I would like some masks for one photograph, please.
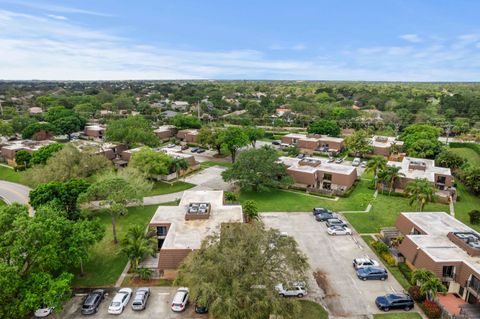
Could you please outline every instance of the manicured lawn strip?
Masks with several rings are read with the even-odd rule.
[[[464,223],[468,225],[478,231],[480,231],[480,225],[474,225],[470,224],[468,213],[475,209],[480,209],[480,197],[476,196],[468,191],[468,189],[461,183],[457,179],[456,186],[458,198],[455,204],[455,217]]]
[[[422,318],[420,314],[416,312],[402,312],[402,313],[374,314],[373,317],[375,319],[420,319]]]
[[[388,270],[391,275],[393,275],[404,289],[407,290],[411,287],[411,285],[408,281],[403,275],[400,271],[398,267],[394,266],[389,266],[388,264],[384,263],[385,266]],[[379,260],[383,259],[377,254],[375,250],[371,245],[372,242],[376,240],[369,235],[361,235],[362,239],[367,243],[372,250],[377,256]]]
[[[302,308],[299,318],[306,319],[327,319],[329,318],[328,313],[321,305],[309,300],[302,300],[298,301],[300,302]]]
[[[233,165],[231,162],[219,161],[204,161],[199,163],[202,169],[208,168],[214,166],[219,166],[228,168],[232,166]]]
[[[99,211],[96,214],[105,226],[105,235],[103,239],[94,246],[89,260],[84,265],[84,270],[86,274],[82,277],[76,276],[74,283],[74,287],[102,287],[113,286],[123,270],[128,260],[124,255],[120,253],[120,244],[114,245],[113,240],[112,227],[110,213]],[[140,225],[145,228],[159,205],[150,205],[152,206],[134,207],[128,208],[128,213],[124,216],[117,218],[116,228],[119,241],[123,238],[127,230],[133,225]],[[175,203],[165,203],[164,205],[178,205]],[[75,273],[79,273],[78,269]]]
[[[194,184],[189,183],[181,181],[177,181],[172,183],[165,182],[163,181],[159,181],[154,183],[152,190],[148,192],[145,196],[163,195],[182,191],[189,189],[195,186]]]
[[[382,227],[390,227],[394,226],[398,215],[402,212],[411,212],[416,210],[415,206],[410,206],[408,198],[397,196],[391,196],[379,194],[372,204],[372,210],[368,213],[345,213],[344,215],[358,233],[378,233]],[[449,212],[449,205],[438,203],[430,203],[425,206],[424,211],[429,212]]]
[[[350,196],[346,198],[341,198],[337,201],[333,201],[319,196],[309,195],[301,192],[289,191],[275,189],[265,192],[241,192],[240,199],[241,203],[247,200],[256,200],[259,212],[305,212],[310,211],[315,207],[323,207],[338,211],[364,210],[373,196],[373,191],[367,188],[368,181],[360,181],[356,188]]]
[[[474,150],[470,148],[463,147],[461,148],[452,148],[451,150],[455,153],[466,159],[470,164],[474,165],[478,165],[480,162],[480,154],[479,154]]]
[[[10,168],[0,165],[0,180],[3,180],[21,184],[26,184],[23,180],[23,175],[21,172],[17,172]]]

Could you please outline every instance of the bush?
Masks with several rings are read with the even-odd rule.
[[[480,222],[480,211],[478,210],[473,210],[468,213],[471,225],[472,224],[479,224]]]
[[[415,286],[410,287],[408,290],[408,292],[412,299],[417,302],[424,302],[426,298],[425,294],[422,294],[419,287],[415,285]]]
[[[376,250],[379,255],[381,255],[385,253],[389,253],[389,250],[387,245],[381,241],[377,240],[372,243],[372,247]]]
[[[396,262],[395,258],[388,252],[384,252],[380,254],[382,258],[389,266],[395,266]]]
[[[138,268],[137,271],[137,273],[140,279],[145,280],[149,280],[152,276],[152,271],[150,269],[146,268]]]
[[[225,199],[228,202],[238,202],[238,195],[236,193],[230,192],[226,192],[224,193]]]
[[[412,270],[404,263],[398,263],[398,265],[397,265],[400,271],[407,280],[409,282],[411,282],[412,272]]]
[[[441,310],[439,306],[434,302],[433,301],[425,300],[421,305],[423,310],[427,316],[428,318],[433,319],[440,318],[441,316]]]

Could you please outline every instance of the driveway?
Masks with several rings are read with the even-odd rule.
[[[315,221],[311,213],[262,213],[261,216],[267,227],[278,229],[295,238],[301,250],[308,256],[312,274],[309,281],[312,293],[309,293],[309,298],[323,304],[329,311],[332,318],[365,318],[364,316],[379,312],[374,302],[376,297],[393,291],[400,292],[404,290],[392,275],[385,281],[359,281],[352,266],[352,260],[358,257],[367,256],[374,257],[375,255],[357,234],[350,236],[329,236],[326,232],[325,223]],[[315,278],[312,273],[316,273]]]
[[[170,306],[176,290],[176,288],[168,287],[151,287],[151,294],[147,303],[146,309],[142,311],[133,311],[131,308],[132,299],[130,299],[127,307],[122,314],[114,317],[129,319],[132,318],[161,318],[165,319],[182,318],[205,318],[205,316],[195,314],[193,305],[191,303],[187,306],[187,310],[182,313],[175,313],[171,311]],[[65,305],[63,313],[58,318],[71,319],[83,319],[88,317],[80,314],[82,302],[86,296],[75,296]],[[88,316],[90,318],[109,319],[114,318],[107,312],[109,304],[110,304],[115,293],[110,293],[100,305],[98,313]],[[135,293],[136,289],[135,287],[133,292]]]

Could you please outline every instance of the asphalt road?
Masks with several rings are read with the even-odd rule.
[[[15,202],[22,204],[28,204],[29,200],[29,196],[30,188],[22,185],[6,181],[0,180],[0,196],[7,204],[11,204]]]

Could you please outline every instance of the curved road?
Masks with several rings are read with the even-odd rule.
[[[22,204],[28,205],[29,201],[29,196],[30,188],[23,185],[6,181],[0,180],[0,198],[6,202],[7,204],[11,204],[15,202]]]

